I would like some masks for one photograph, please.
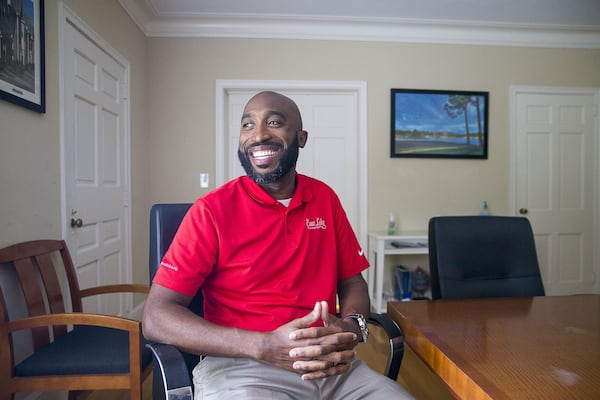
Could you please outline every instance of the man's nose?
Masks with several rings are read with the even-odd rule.
[[[266,126],[262,125],[257,125],[257,126],[254,133],[254,140],[257,142],[263,142],[268,140],[271,139],[271,135],[268,128]]]

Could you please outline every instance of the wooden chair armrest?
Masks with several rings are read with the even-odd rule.
[[[98,314],[74,312],[75,313],[60,313],[28,317],[8,322],[6,325],[6,332],[12,332],[27,329],[57,325],[90,325],[117,329],[127,331],[131,333],[141,333],[141,322],[134,320],[122,317]]]
[[[94,295],[106,294],[115,293],[120,293],[127,292],[148,294],[150,288],[149,285],[141,284],[112,284],[110,285],[103,285],[85,289],[79,291],[81,297],[86,297]]]

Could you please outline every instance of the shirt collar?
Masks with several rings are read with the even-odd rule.
[[[241,182],[243,187],[248,195],[257,202],[269,205],[277,204],[277,200],[270,195],[259,185],[247,176],[241,176]],[[296,188],[289,206],[288,208],[292,208],[300,204],[308,202],[312,199],[312,193],[308,184],[306,176],[296,173]]]

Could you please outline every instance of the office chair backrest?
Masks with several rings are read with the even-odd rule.
[[[156,204],[151,208],[150,215],[150,239],[149,272],[150,284],[152,280],[159,266],[163,256],[169,247],[183,218],[191,206],[191,203],[172,203],[170,204]],[[198,292],[188,307],[197,314],[203,316],[203,302],[202,291]],[[198,363],[199,359],[197,355],[186,353],[182,353],[191,375],[194,366]]]
[[[518,217],[481,216],[447,216],[430,218],[428,236],[432,299],[445,298],[508,297],[529,296],[541,296],[545,294],[540,273],[532,229],[527,218]]]
[[[191,206],[191,203],[174,203],[170,204],[157,204],[152,207],[150,213],[150,248],[149,261],[150,283],[151,283],[164,254],[170,245],[179,226],[183,218]]]

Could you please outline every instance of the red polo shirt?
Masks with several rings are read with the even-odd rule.
[[[331,307],[335,306],[337,282],[355,275],[369,266],[337,196],[329,186],[315,179],[297,174],[297,187],[288,207],[282,205],[246,176],[235,179],[196,201],[184,219],[154,278],[155,283],[192,297],[202,286],[206,319],[220,325],[260,331],[273,330],[293,319],[304,316],[313,308],[316,301],[327,300]]]

